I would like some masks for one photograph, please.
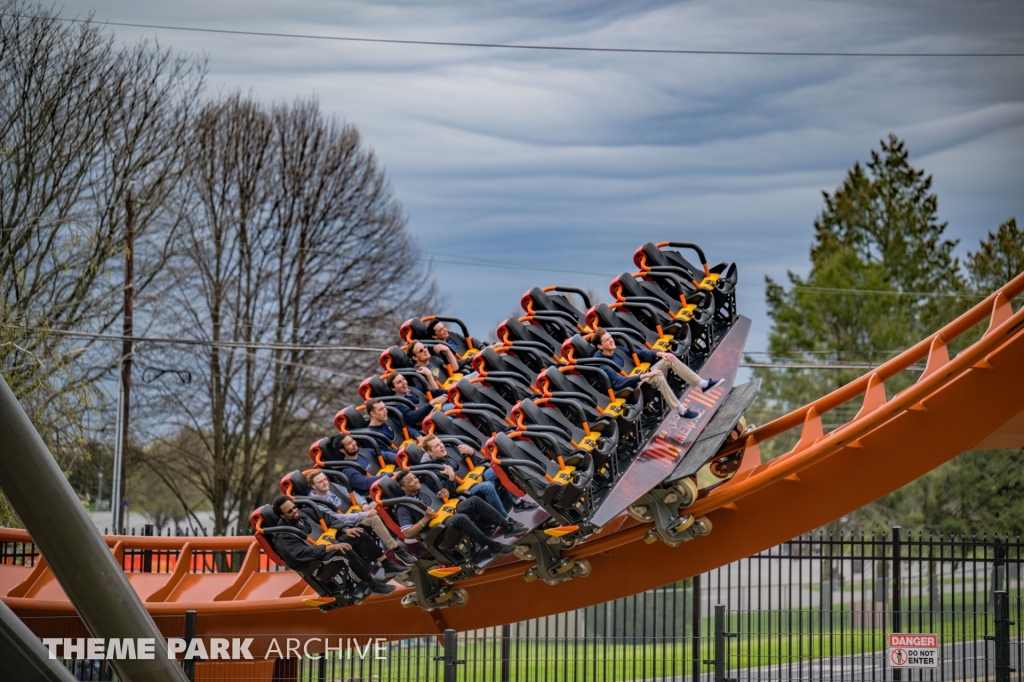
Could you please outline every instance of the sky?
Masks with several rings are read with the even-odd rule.
[[[633,268],[632,252],[645,241],[693,241],[702,245],[711,262],[736,261],[740,272],[739,310],[754,320],[747,350],[764,351],[769,327],[764,304],[764,278],[807,272],[813,220],[822,207],[822,191],[834,191],[855,161],[864,162],[890,132],[906,140],[912,164],[933,174],[940,213],[962,256],[1005,219],[1024,213],[1024,58],[657,55],[359,43],[114,27],[118,39],[132,42],[144,36],[209,59],[209,92],[240,90],[272,102],[315,95],[324,110],[356,126],[383,166],[407,214],[409,229],[430,259],[449,312],[464,319],[479,338],[516,310],[521,294],[534,285],[560,284],[592,289],[606,298],[610,277]],[[1024,52],[1024,2],[778,0],[774,1],[596,2],[302,2],[67,0],[62,14],[111,21],[222,29],[416,40],[638,48],[786,51]]]

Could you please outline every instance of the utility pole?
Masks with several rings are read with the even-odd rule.
[[[123,341],[120,365],[120,385],[117,422],[111,506],[112,518],[112,532],[117,535],[122,529],[125,493],[124,460],[128,442],[130,407],[132,343],[129,338],[133,335],[134,254],[134,233],[135,213],[131,190],[129,189],[126,201],[125,259]]]

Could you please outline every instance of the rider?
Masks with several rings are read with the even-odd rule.
[[[460,338],[467,347],[471,344],[478,349],[483,348],[486,344],[474,338],[467,338],[460,335],[447,329],[446,325],[440,320],[436,319],[427,324],[427,330],[433,340],[446,344],[455,352],[459,352],[459,347],[458,342]]]
[[[360,449],[355,439],[349,435],[333,436],[332,445],[341,452],[344,460],[354,462],[367,469],[371,466],[371,454],[368,450]],[[365,497],[369,492],[371,486],[384,475],[365,474],[348,468],[345,472],[354,491]],[[380,450],[386,463],[396,464],[396,453],[390,450]]]
[[[511,554],[515,549],[513,545],[500,542],[486,535],[477,524],[482,521],[501,528],[507,536],[521,535],[529,531],[525,526],[504,516],[481,498],[477,497],[468,497],[460,500],[457,513],[448,518],[448,525],[464,533],[478,545],[487,548],[494,556]],[[405,494],[424,503],[427,507],[421,518],[417,519],[417,513],[407,505],[398,506],[396,518],[405,538],[413,538],[425,531],[429,523],[436,515],[437,511],[430,507],[431,498],[422,492],[420,481],[414,473],[407,471],[400,471],[395,479]],[[447,490],[443,489],[438,493],[442,501],[448,501]]]
[[[366,516],[357,524],[374,532],[387,550],[385,555],[396,564],[401,563],[411,564],[415,563],[415,559],[396,542],[375,509],[376,503],[367,501],[365,497],[353,491],[356,503],[360,505]],[[343,500],[330,489],[331,482],[328,476],[320,470],[313,470],[306,475],[306,479],[311,489],[310,497],[316,499],[323,499],[339,509],[346,509],[350,504],[350,500]]]
[[[469,494],[481,497],[493,507],[507,516],[513,508],[520,511],[535,509],[538,505],[524,498],[515,499],[504,486],[497,483],[497,474],[488,466],[483,473],[483,481],[470,488]],[[442,472],[441,484],[450,494],[454,492],[458,484],[455,479],[455,472],[461,464],[451,455],[443,442],[435,435],[427,435],[421,443],[424,453],[420,463],[440,463],[446,467]],[[467,445],[459,443],[456,448],[460,455],[468,457],[474,454],[474,450]]]
[[[396,372],[385,377],[385,381],[394,394],[412,403],[412,407],[401,402],[396,402],[394,406],[400,411],[407,426],[420,427],[424,418],[437,406],[443,406],[447,401],[447,392],[439,387],[429,369],[423,367],[416,370],[419,374],[423,376],[428,386],[428,393],[424,395],[410,390],[407,379],[401,374]]]
[[[426,368],[438,384],[447,376],[448,368],[456,368],[460,365],[449,344],[444,343],[438,343],[433,346],[433,355],[421,341],[412,341],[405,349],[410,359],[416,368]]]
[[[721,384],[723,379],[703,379],[695,372],[688,367],[676,356],[671,353],[638,348],[635,352],[640,362],[654,363],[647,372],[634,377],[626,377],[606,366],[602,366],[615,392],[626,389],[634,388],[641,383],[649,383],[659,390],[667,404],[685,419],[692,419],[698,417],[700,413],[683,407],[665,379],[664,372],[670,370],[690,386],[695,386],[706,392]],[[607,330],[599,327],[592,333],[591,341],[597,349],[593,357],[610,359],[620,368],[625,368],[624,357],[617,350],[615,339]]]
[[[394,424],[390,421],[386,405],[383,401],[377,398],[371,398],[365,402],[365,412],[369,420],[368,428],[384,436],[390,443],[398,444],[403,440],[398,435]],[[410,435],[415,437],[422,434],[410,425],[406,424],[407,429]]]
[[[376,545],[359,528],[341,528],[342,541],[319,546],[291,534],[282,533],[275,538],[276,548],[292,569],[302,571],[312,561],[319,560],[329,565],[318,577],[323,581],[330,581],[342,570],[347,567],[362,581],[367,583],[373,592],[379,594],[390,594],[396,587],[375,579],[366,565],[377,552]],[[272,508],[283,524],[297,528],[309,537],[314,535],[314,525],[287,496],[281,495],[272,503]]]

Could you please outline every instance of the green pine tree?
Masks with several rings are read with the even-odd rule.
[[[790,273],[788,289],[769,279],[767,296],[772,328],[769,335],[770,358],[776,362],[874,365],[915,344],[1024,270],[1024,236],[1012,218],[982,240],[977,251],[967,255],[965,278],[953,253],[957,242],[944,238],[946,223],[938,221],[932,178],[909,164],[905,143],[890,135],[865,165],[855,164],[835,193],[824,193],[825,206],[815,222],[810,271],[806,279]],[[907,486],[857,511],[846,522],[855,529],[884,530],[897,523],[910,530],[1012,534],[1024,532],[1024,452],[1017,450],[969,451]],[[762,423],[820,397],[866,372],[863,367],[838,370],[759,369],[756,373],[765,382],[751,420]],[[826,432],[846,422],[860,409],[858,400],[824,416]],[[799,434],[797,430],[762,446],[762,453],[770,458],[790,450]],[[908,371],[885,382],[889,397],[916,380],[919,374]],[[954,344],[954,351],[980,337],[984,323]]]
[[[839,370],[758,369],[756,373],[763,381],[762,393],[751,419],[759,424],[820,397],[865,373],[863,366],[878,364],[916,342],[962,312],[969,305],[957,258],[952,254],[957,242],[944,237],[946,223],[938,221],[936,196],[932,191],[932,177],[910,165],[905,143],[891,134],[864,166],[857,162],[834,193],[823,192],[825,205],[814,223],[810,273],[805,278],[789,272],[789,288],[767,278],[768,315],[772,321],[768,349],[772,362],[850,364],[857,367]],[[825,416],[824,425],[827,430],[847,422],[856,412],[858,405],[850,405]],[[773,458],[789,449],[799,434],[790,434],[790,438],[766,445],[764,453]],[[907,372],[885,384],[890,396],[913,381],[917,375]]]

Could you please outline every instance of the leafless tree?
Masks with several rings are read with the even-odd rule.
[[[165,362],[189,366],[197,377],[190,392],[179,387],[150,396],[164,417],[156,426],[164,432],[161,455],[150,463],[184,502],[186,488],[199,488],[213,506],[215,534],[223,531],[237,512],[244,514],[271,495],[285,467],[301,464],[313,439],[325,434],[344,396],[352,396],[354,383],[372,372],[377,354],[316,348],[322,346],[382,346],[395,341],[399,321],[436,301],[430,275],[405,228],[406,220],[373,153],[364,146],[355,128],[324,116],[313,99],[269,107],[237,94],[206,105],[193,132],[194,160],[182,197],[181,230],[169,268],[162,312],[167,333],[215,342],[238,342],[242,347],[204,346],[165,352]]]
[[[0,368],[64,467],[79,450],[90,399],[101,396],[94,388],[118,360],[112,349],[95,350],[87,343],[76,343],[42,330],[107,330],[120,316],[122,297],[114,293],[120,289],[126,195],[131,189],[136,204],[136,291],[144,293],[165,259],[172,214],[167,211],[170,197],[187,164],[187,133],[197,112],[205,65],[145,41],[119,48],[109,33],[93,23],[66,24],[52,10],[15,0],[0,0],[0,292]]]

